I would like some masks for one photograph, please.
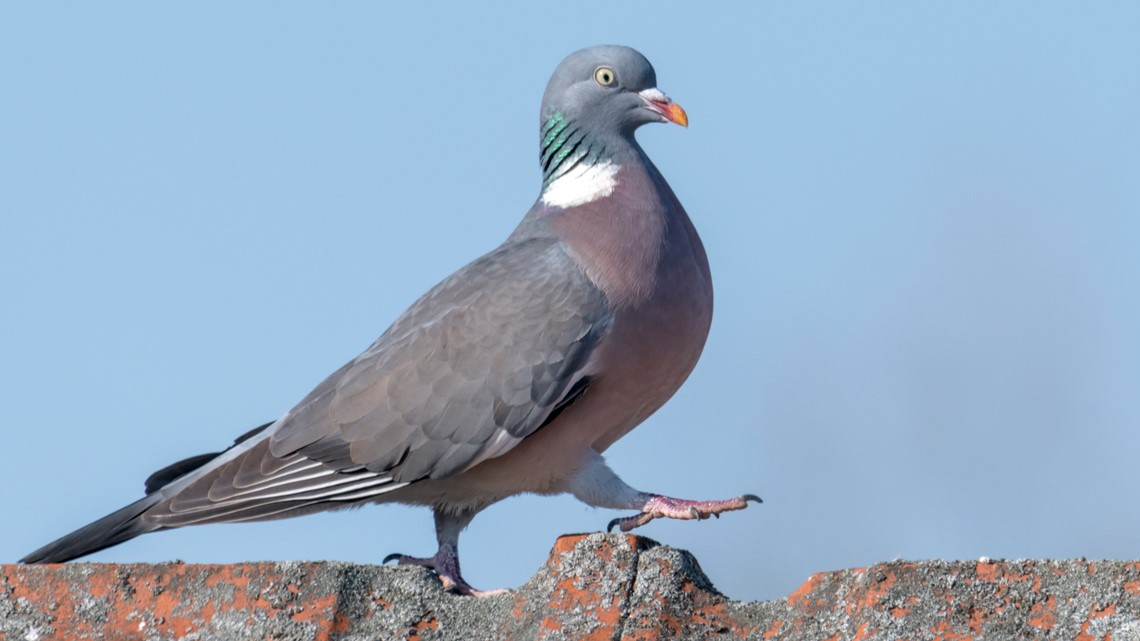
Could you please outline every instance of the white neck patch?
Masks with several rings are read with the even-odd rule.
[[[615,163],[607,160],[590,165],[581,164],[552,181],[543,191],[541,200],[544,205],[566,208],[582,205],[610,195],[617,184],[616,176],[621,167]]]

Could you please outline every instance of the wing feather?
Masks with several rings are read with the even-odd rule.
[[[188,476],[171,480],[170,497],[149,510],[144,518],[163,528],[197,523],[275,518],[327,504],[372,499],[418,480],[454,476],[483,461],[503,454],[547,422],[550,416],[580,392],[589,374],[589,357],[608,330],[611,316],[605,298],[555,239],[535,238],[510,242],[470,264],[429,291],[364,352],[318,385],[305,399],[271,427]],[[162,479],[182,472],[172,466]]]
[[[373,472],[388,472],[398,481],[448,477],[461,472],[492,454],[500,455],[537,428],[585,371],[591,353],[608,328],[610,314],[604,297],[554,239],[533,239],[505,246],[462,269],[424,296],[363,354],[320,386],[324,393],[309,398],[278,424],[271,437],[271,449],[278,457],[297,453],[341,467],[358,464]]]

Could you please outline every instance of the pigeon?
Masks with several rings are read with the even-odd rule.
[[[414,302],[370,347],[328,377],[284,415],[241,436],[226,450],[179,460],[147,478],[144,497],[25,556],[23,563],[61,563],[126,541],[142,534],[192,525],[276,519],[370,503],[394,502],[432,507],[438,546],[431,558],[393,554],[384,560],[431,568],[449,591],[481,596],[460,574],[458,536],[481,510],[514,494],[570,494],[593,507],[637,511],[608,524],[626,532],[658,518],[705,519],[761,500],[750,493],[726,500],[693,501],[633,489],[606,465],[602,452],[660,408],[686,380],[704,348],[712,317],[713,289],[705,248],[682,205],[633,135],[640,126],[660,121],[688,127],[687,113],[656,87],[655,69],[639,51],[623,46],[596,46],[572,53],[557,66],[544,92],[539,119],[541,194],[516,228],[500,246],[456,271]]]

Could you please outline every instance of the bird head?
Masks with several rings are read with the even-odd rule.
[[[543,100],[541,125],[546,129],[552,117],[559,116],[566,121],[572,121],[598,135],[614,134],[628,136],[641,125],[652,122],[671,122],[687,127],[688,121],[685,111],[657,88],[655,71],[647,59],[636,50],[624,46],[606,45],[583,49],[569,55],[558,65],[547,86]]]

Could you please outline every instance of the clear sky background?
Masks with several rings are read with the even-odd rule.
[[[688,109],[692,127],[646,126],[638,136],[692,215],[710,254],[718,300],[704,359],[673,401],[607,453],[612,466],[637,488],[691,498],[722,498],[755,491],[767,502],[711,522],[653,522],[640,533],[694,553],[718,588],[736,599],[769,599],[787,594],[813,573],[901,558],[1140,557],[1140,253],[1140,6],[1134,3],[942,2],[671,4],[579,2],[513,5],[405,3],[5,3],[0,10],[0,387],[3,475],[0,562],[7,562],[140,496],[144,477],[173,460],[223,447],[249,428],[279,416],[329,373],[368,345],[420,292],[503,240],[538,194],[537,110],[548,75],[565,54],[587,45],[618,42],[639,48],[656,66],[660,87]],[[388,552],[433,553],[431,515],[424,509],[383,506],[272,523],[200,527],[149,535],[89,558],[100,561],[333,559],[377,564]],[[488,508],[460,540],[465,574],[479,588],[519,586],[537,570],[559,534],[598,530],[619,512],[590,509],[570,498],[519,497]]]

